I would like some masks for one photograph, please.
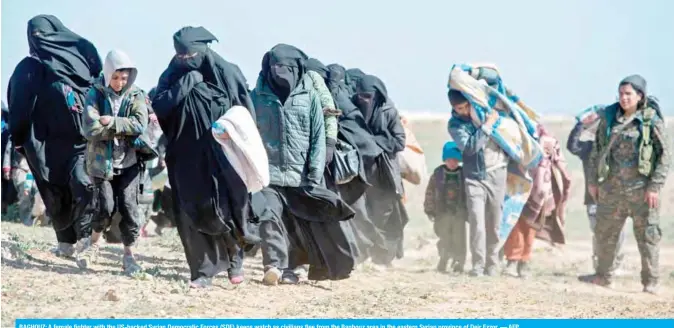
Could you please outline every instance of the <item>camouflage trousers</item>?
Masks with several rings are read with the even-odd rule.
[[[641,277],[642,284],[657,283],[659,275],[659,243],[661,239],[662,233],[659,223],[659,208],[651,209],[645,201],[645,189],[640,189],[628,192],[612,193],[607,193],[600,187],[595,231],[598,247],[597,253],[598,263],[596,271],[598,275],[610,280],[616,260],[621,233],[628,217],[632,218],[634,235],[637,242],[642,264]],[[614,190],[621,190],[618,188],[610,188]]]

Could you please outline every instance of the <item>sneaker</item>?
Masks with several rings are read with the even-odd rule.
[[[58,243],[58,245],[50,251],[55,255],[55,256],[65,258],[73,258],[75,254],[75,247],[73,244],[65,243]]]
[[[282,275],[281,271],[278,268],[274,267],[269,267],[265,269],[264,275],[262,281],[265,285],[273,286],[278,285]]]
[[[512,277],[516,277],[520,276],[518,274],[517,268],[518,270],[518,261],[510,260],[509,260],[504,271],[503,272],[504,275]]]
[[[292,271],[288,270],[287,270],[283,272],[280,283],[283,284],[293,285],[299,283],[299,276]]]
[[[95,263],[98,255],[99,249],[99,244],[93,244],[91,245],[85,245],[85,247],[77,253],[76,258],[76,263],[79,268],[84,270],[88,268],[90,264]]]
[[[201,277],[195,280],[194,280],[189,283],[189,288],[194,289],[206,288],[211,286],[212,284],[212,279],[210,278],[205,277]]]
[[[483,277],[484,275],[484,270],[482,269],[476,268],[472,270],[471,270],[469,274],[472,277]]]
[[[658,285],[657,283],[646,283],[643,288],[643,292],[649,293],[653,295],[657,295],[659,294],[659,290]]]
[[[449,259],[449,258],[444,256],[442,257],[441,257],[437,265],[437,266],[436,270],[441,273],[446,273],[447,271],[447,267]]]
[[[498,275],[498,269],[496,265],[492,265],[494,266],[489,266],[485,269],[484,273],[485,275],[490,277],[494,277]]]
[[[128,255],[128,254],[123,256],[122,263],[122,267],[123,271],[127,274],[132,275],[141,271],[142,271],[142,267],[138,264],[134,256],[132,255]]]
[[[302,266],[298,266],[294,271],[295,276],[296,275],[298,279],[308,279],[308,273],[309,269],[308,265],[300,265]]]
[[[525,279],[529,278],[530,274],[529,263],[526,261],[519,261],[517,265],[517,274],[518,274],[520,278]]]
[[[578,280],[582,282],[596,285],[608,288],[613,288],[613,282],[605,278],[595,274],[590,275],[578,276]]]

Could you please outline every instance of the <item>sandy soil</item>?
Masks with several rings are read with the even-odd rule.
[[[669,188],[663,192],[663,229],[665,233],[661,255],[661,294],[657,296],[642,293],[639,280],[640,260],[630,232],[626,276],[618,278],[614,290],[578,283],[576,276],[590,272],[590,233],[582,202],[582,175],[579,162],[574,158],[568,158],[576,185],[569,205],[566,230],[571,242],[563,248],[553,248],[547,245],[537,245],[533,262],[533,276],[527,280],[506,277],[480,278],[435,273],[436,260],[435,239],[429,221],[421,214],[420,205],[423,195],[423,186],[409,189],[409,209],[412,219],[406,230],[406,258],[396,262],[394,268],[383,272],[370,264],[358,269],[350,279],[335,282],[303,283],[298,286],[268,287],[261,285],[261,258],[246,259],[247,284],[237,287],[230,285],[224,276],[217,279],[215,287],[207,291],[187,290],[186,285],[188,274],[181,245],[175,231],[168,230],[163,237],[152,236],[141,240],[139,247],[140,259],[146,274],[135,277],[123,276],[120,262],[121,248],[115,244],[102,247],[100,262],[85,272],[80,271],[73,261],[57,258],[48,251],[56,242],[51,228],[25,227],[19,224],[2,222],[2,311],[1,327],[14,326],[15,318],[59,317],[411,317],[494,318],[569,317],[573,318],[600,317],[674,317],[674,245],[671,232],[674,225],[671,214],[674,195]],[[429,170],[438,165],[441,146],[447,138],[445,121],[426,121],[412,123],[418,137],[428,154]],[[570,124],[556,123],[553,127],[564,144]]]

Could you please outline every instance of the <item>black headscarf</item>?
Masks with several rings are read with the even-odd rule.
[[[206,82],[218,88],[223,94],[226,108],[237,105],[246,107],[255,119],[254,109],[245,78],[238,66],[226,61],[218,54],[207,46],[218,39],[204,27],[193,27],[189,26],[182,28],[173,35],[174,46],[176,53],[159,80],[155,94],[150,97],[152,101],[155,112],[176,107],[181,102],[183,98],[168,97],[166,91],[175,85],[183,76],[192,71],[198,71]],[[185,92],[176,93],[180,95],[186,95],[195,84],[184,83],[180,86]]]
[[[261,74],[276,96],[284,103],[292,90],[297,86],[307,69],[306,64],[308,57],[303,51],[293,46],[285,44],[278,44],[265,54],[262,61],[262,69]]]
[[[306,65],[308,71],[313,71],[317,73],[325,80],[327,80],[329,76],[329,71],[327,67],[321,62],[317,59],[313,58],[311,58],[307,60]]]
[[[363,71],[357,68],[354,68],[346,70],[345,84],[350,88],[351,95],[355,94],[357,85],[361,78],[366,75]]]
[[[364,75],[358,82],[356,89],[356,94],[354,97],[353,101],[363,114],[366,122],[370,122],[375,109],[379,108],[387,101],[388,95],[385,85],[380,79],[372,75]]]
[[[218,41],[216,37],[203,27],[193,27],[190,26],[182,28],[173,35],[173,41],[176,54],[169,66],[173,69],[173,75],[170,80],[178,79],[185,74],[193,70],[203,71],[204,62],[210,51],[208,44],[214,41]]]
[[[28,21],[27,31],[30,53],[38,59],[65,83],[81,93],[85,93],[91,84],[93,79],[98,77],[102,69],[102,63],[96,48],[92,43],[65,27],[59,19],[51,15],[38,15]]]
[[[332,89],[337,87],[341,85],[346,86],[346,69],[342,66],[338,64],[331,64],[327,66],[328,72],[328,78],[327,83],[329,88]]]

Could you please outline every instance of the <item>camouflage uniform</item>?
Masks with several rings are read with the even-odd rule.
[[[592,185],[599,185],[596,233],[599,245],[597,270],[595,278],[603,279],[602,284],[610,284],[616,249],[621,231],[628,216],[632,218],[634,233],[642,261],[641,281],[645,287],[658,285],[659,245],[662,233],[659,223],[659,206],[651,210],[645,200],[645,192],[650,191],[659,192],[665,182],[670,164],[670,155],[663,120],[656,115],[651,119],[651,138],[653,147],[650,174],[646,175],[639,172],[639,160],[644,112],[652,109],[639,110],[633,117],[625,118],[618,105],[613,104],[615,117],[610,137],[607,133],[607,117],[605,113],[600,123],[590,161],[591,165],[589,180]],[[608,152],[605,160],[609,170],[604,181],[599,181],[600,160],[605,152]],[[611,144],[612,139],[616,140]]]

